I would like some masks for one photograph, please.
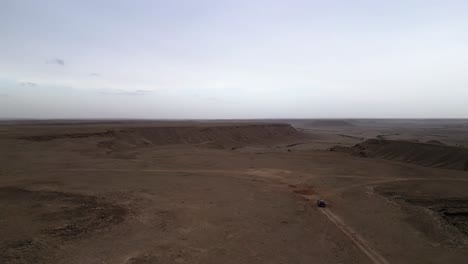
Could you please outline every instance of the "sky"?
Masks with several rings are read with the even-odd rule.
[[[0,0],[0,118],[128,118],[173,119],[308,118],[468,118],[468,1],[394,0],[350,1],[278,0],[198,0],[189,1],[127,0],[76,1],[62,0]]]

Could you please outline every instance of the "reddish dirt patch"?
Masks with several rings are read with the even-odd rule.
[[[295,190],[292,192],[302,195],[313,195],[315,192],[309,189],[300,189],[299,190]]]

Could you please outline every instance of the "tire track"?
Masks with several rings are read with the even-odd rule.
[[[368,241],[364,238],[351,227],[345,223],[342,219],[327,208],[320,208],[319,211],[324,215],[348,237],[369,259],[373,264],[390,264],[390,262],[375,249],[370,245]],[[384,177],[348,176],[341,176],[334,176],[339,178],[380,179],[375,181],[353,184],[344,187],[338,188],[324,195],[325,197],[330,198],[340,193],[349,189],[370,185],[387,183],[399,181],[455,181],[466,182],[468,179],[450,178],[426,178],[422,177],[404,178],[394,178],[388,179]],[[223,174],[236,175],[236,177],[249,179],[253,176],[258,176],[249,171],[222,170],[218,169],[207,170],[199,169],[117,169],[70,169],[66,170],[56,170],[59,171],[103,171],[126,172],[132,172],[136,171],[145,172],[173,172],[178,173],[182,172],[205,173]],[[316,200],[316,195],[299,195],[309,200]],[[280,180],[279,178],[273,177],[274,180]],[[310,174],[303,174],[310,177]],[[265,182],[272,183],[267,181]]]
[[[376,264],[391,264],[383,256],[370,246],[368,242],[360,235],[347,225],[336,215],[326,208],[318,210],[321,212],[332,222],[360,249],[364,254],[368,256],[371,261]]]

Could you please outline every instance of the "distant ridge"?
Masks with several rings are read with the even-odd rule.
[[[315,120],[311,122],[308,123],[307,126],[312,127],[350,127],[354,126],[352,123],[345,120],[344,120],[324,119],[322,120]]]
[[[76,139],[92,137],[100,137],[109,140],[100,146],[106,147],[131,146],[144,146],[161,145],[184,144],[202,144],[206,146],[213,146],[221,148],[228,147],[236,147],[248,144],[266,144],[270,142],[281,141],[300,138],[304,135],[300,133],[289,124],[263,124],[209,125],[204,125],[198,126],[166,126],[128,127],[118,128],[102,131],[96,131],[69,133],[63,134],[32,135],[20,137],[20,139],[41,142],[62,139]]]
[[[349,148],[336,146],[330,150],[344,152],[364,157],[375,157],[415,164],[428,167],[462,170],[468,171],[468,149],[460,147],[447,146],[440,142],[434,142],[422,143],[410,141],[370,139]]]

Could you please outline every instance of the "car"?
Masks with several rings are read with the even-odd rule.
[[[317,207],[326,207],[326,204],[324,200],[317,200]]]

